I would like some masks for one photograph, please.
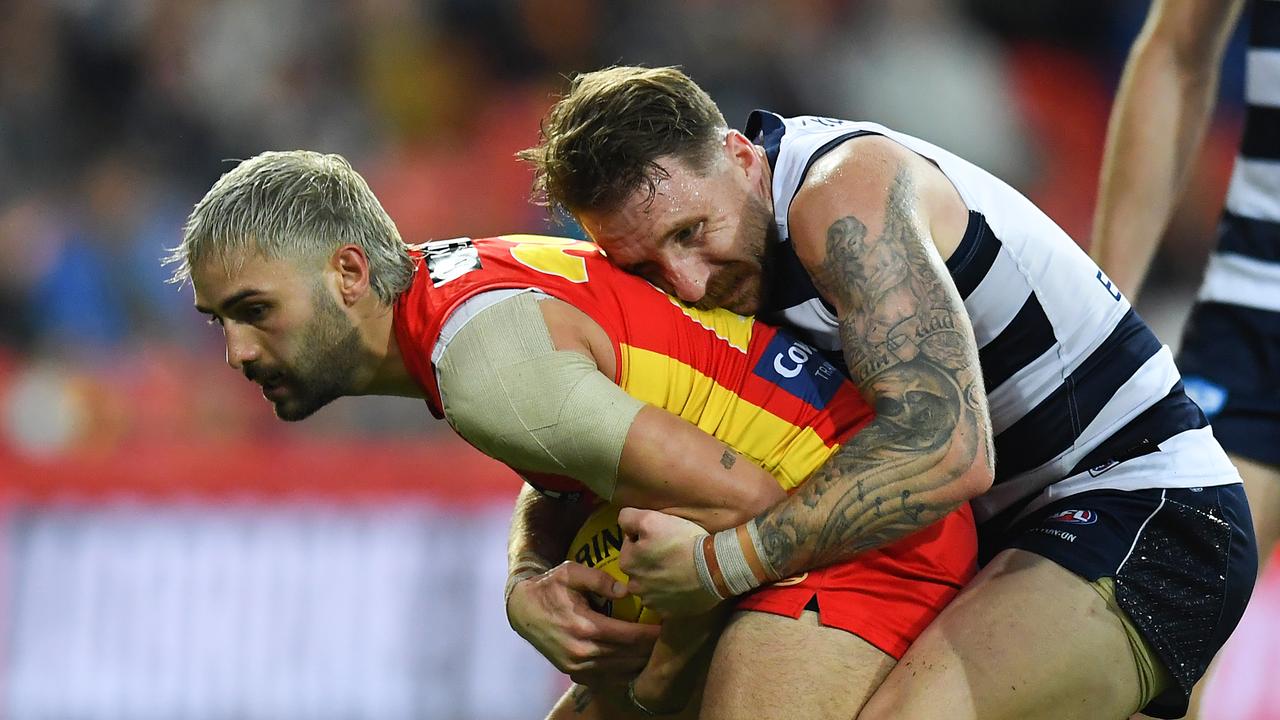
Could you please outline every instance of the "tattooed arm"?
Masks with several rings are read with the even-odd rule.
[[[789,232],[797,253],[823,295],[838,311],[843,349],[853,381],[876,410],[877,418],[852,437],[791,495],[734,530],[708,535],[701,527],[672,516],[627,507],[618,516],[626,537],[619,566],[631,577],[627,588],[665,618],[702,612],[724,598],[777,579],[844,560],[922,529],[989,488],[993,477],[991,431],[976,345],[966,312],[940,256],[952,253],[963,235],[969,214],[954,187],[932,164],[884,137],[866,137],[849,141],[815,163],[789,211]]]
[[[964,308],[932,237],[939,233],[948,252],[958,243],[967,213],[956,191],[933,165],[884,137],[869,137],[848,142],[816,163],[789,210],[792,242],[820,292],[837,309],[843,350],[853,381],[876,410],[876,420],[852,438],[794,494],[753,520],[770,569],[778,578],[848,558],[868,548],[882,546],[926,526],[988,488],[993,476],[990,423],[974,335]]]

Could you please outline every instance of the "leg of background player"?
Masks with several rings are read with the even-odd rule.
[[[1045,719],[1122,720],[1139,709],[1138,668],[1121,622],[1086,581],[1049,560],[1029,552],[1013,549],[1000,552],[918,638],[868,703],[859,720],[910,720],[932,718],[998,720]]]
[[[818,612],[804,611],[799,619],[761,612],[738,612],[733,615],[718,641],[704,691],[702,720],[732,720],[820,718],[852,718],[894,665],[893,658],[851,633],[819,625]]]
[[[1231,453],[1231,460],[1237,467],[1243,479],[1257,538],[1260,563],[1264,563],[1271,555],[1271,550],[1280,539],[1280,467],[1263,464]],[[1204,694],[1204,689],[1214,670],[1212,665],[1204,678],[1194,689],[1190,701],[1190,712],[1184,717],[1188,720],[1194,720],[1200,717],[1199,707]]]

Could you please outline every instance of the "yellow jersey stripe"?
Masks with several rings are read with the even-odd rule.
[[[834,453],[838,445],[828,446],[811,428],[797,426],[750,402],[684,362],[664,354],[623,344],[623,374],[620,380],[621,387],[632,396],[678,415],[722,441],[771,473],[784,489],[790,490],[805,480]]]
[[[674,297],[669,297],[670,301],[689,318],[740,352],[747,353],[752,334],[752,329],[754,322],[752,318],[738,315],[723,309],[704,311],[685,304]]]

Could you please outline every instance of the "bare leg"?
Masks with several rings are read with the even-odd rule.
[[[1139,673],[1120,619],[1109,610],[1104,600],[1086,581],[1043,557],[1013,548],[999,553],[939,616],[916,641],[866,705],[859,720],[908,720],[932,718],[998,720],[1050,719],[1121,720],[1139,710]]]
[[[893,666],[893,658],[851,633],[819,625],[818,614],[807,610],[797,619],[760,612],[740,612],[733,614],[716,647],[704,693],[701,720],[796,720],[810,718],[852,718]]]

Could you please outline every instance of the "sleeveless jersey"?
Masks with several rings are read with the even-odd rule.
[[[568,303],[591,317],[609,336],[618,362],[611,378],[630,395],[678,415],[710,433],[774,475],[784,490],[794,488],[827,460],[843,440],[872,420],[872,411],[844,374],[809,346],[775,329],[723,310],[700,311],[677,301],[646,282],[614,268],[594,243],[524,234],[493,238],[445,240],[424,245],[412,286],[395,302],[393,327],[408,370],[424,390],[433,415],[442,418],[440,394],[431,355],[449,315],[467,300],[484,293],[513,289],[532,289]],[[539,489],[551,493],[583,492],[584,488],[571,479],[524,472],[514,467]]]
[[[1280,3],[1273,0],[1254,0],[1250,4],[1250,27],[1246,66],[1246,90],[1247,112],[1240,150],[1235,162],[1219,232],[1220,238],[1216,252],[1211,256],[1199,294],[1199,300],[1232,304],[1280,313]]]
[[[746,135],[764,147],[773,172],[772,191],[781,241],[772,293],[762,306],[761,319],[795,328],[804,340],[836,356],[840,353],[837,318],[820,297],[792,249],[788,232],[788,210],[812,163],[840,143],[866,134],[885,136],[934,163],[951,182],[969,210],[968,228],[947,266],[971,321],[977,343],[995,439],[995,486],[973,502],[978,521],[1008,520],[1033,504],[1045,501],[1045,488],[1062,481],[1052,492],[1058,497],[1085,489],[1212,485],[1221,483],[1210,470],[1139,479],[1123,472],[1101,475],[1126,459],[1155,451],[1161,443],[1182,433],[1207,431],[1204,415],[1186,396],[1168,347],[1164,347],[1102,272],[1056,224],[1017,191],[985,171],[940,148],[876,124],[810,116],[787,118],[758,110],[749,119]]]

